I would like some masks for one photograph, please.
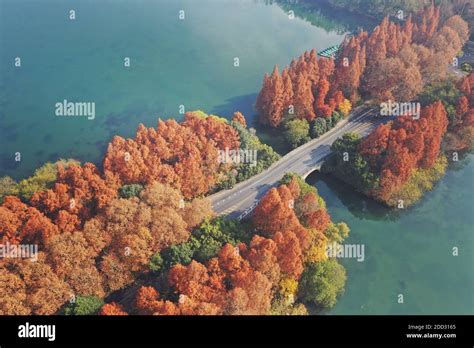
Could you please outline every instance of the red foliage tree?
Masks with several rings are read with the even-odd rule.
[[[35,243],[41,245],[55,234],[59,233],[58,228],[44,215],[34,207],[30,207],[20,201],[17,197],[11,196],[6,196],[0,208],[0,236],[3,243],[7,242],[15,244],[24,243]]]
[[[303,271],[303,256],[302,251],[300,247],[298,237],[291,231],[285,231],[276,233],[273,238],[278,248],[277,256],[278,262],[281,272],[282,272],[297,280]]]
[[[380,186],[376,195],[384,201],[395,190],[401,187],[408,179],[415,168],[430,168],[438,158],[443,137],[446,132],[448,123],[446,112],[442,103],[438,101],[421,110],[421,115],[418,120],[405,116],[399,117],[391,124],[381,125],[360,143],[358,151],[368,162],[373,172],[380,174]]]
[[[272,284],[276,285],[280,277],[280,269],[277,258],[278,248],[277,244],[272,240],[256,235],[255,234],[249,245],[249,249],[245,251],[244,256],[245,258],[255,270],[260,272],[265,275]]]
[[[326,229],[329,225],[331,220],[329,215],[326,210],[327,209],[321,208],[309,213],[305,216],[304,217],[306,224],[309,228],[313,228],[317,230],[322,232],[326,230]]]
[[[135,139],[126,140],[120,137],[115,137],[109,147],[104,162],[105,173],[115,174],[119,177],[122,184],[162,182],[180,190],[186,198],[190,198],[207,193],[215,184],[220,172],[224,170],[225,164],[219,164],[218,157],[218,150],[235,149],[240,146],[237,132],[226,122],[214,116],[202,116],[197,113],[187,113],[184,122],[180,124],[173,120],[159,121],[157,129],[151,128],[147,129],[143,125],[139,126]]]
[[[103,305],[99,313],[99,315],[105,315],[120,316],[124,316],[129,314],[123,310],[122,306],[114,302]]]
[[[301,72],[297,75],[296,82],[293,87],[294,93],[294,98],[293,103],[296,117],[310,121],[314,119],[315,115],[313,107],[314,99],[312,91],[311,84],[304,72]]]
[[[265,275],[251,267],[250,263],[241,257],[239,249],[227,243],[220,251],[217,257],[209,260],[206,266],[193,261],[188,266],[176,265],[169,271],[169,283],[175,290],[180,298],[178,306],[183,314],[228,314],[266,314],[270,308],[271,294],[271,283]]]
[[[325,106],[325,100],[330,88],[330,85],[327,79],[320,79],[318,84],[317,85],[315,92],[314,108],[316,112],[320,111],[323,106]],[[323,112],[323,114],[318,113],[318,116],[327,117],[331,116],[331,114],[327,115],[327,112]]]
[[[460,90],[468,98],[470,105],[474,105],[474,72],[471,72],[471,73],[459,82],[459,86],[458,87]]]
[[[264,81],[262,89],[257,99],[256,107],[260,114],[260,120],[263,124],[267,124],[273,127],[277,127],[282,121],[283,111],[285,100],[284,92],[285,92],[283,79],[278,70],[278,66],[275,66],[271,76],[264,76]]]
[[[462,117],[469,109],[469,102],[466,96],[462,96],[458,99],[457,103],[456,114],[458,117]]]
[[[290,190],[284,184],[278,188],[272,188],[261,200],[255,210],[252,218],[255,226],[259,229],[271,235],[277,232],[295,228],[299,223],[292,207],[294,200]]]
[[[241,112],[236,112],[233,114],[232,121],[240,123],[244,128],[248,127],[244,116]]]
[[[420,166],[423,168],[428,168],[432,166],[438,157],[440,150],[442,139],[447,129],[448,121],[446,111],[441,101],[436,101],[435,103],[425,108],[422,112],[422,117],[426,119],[429,127],[424,128],[424,133],[423,131],[425,146],[424,154],[420,160]]]
[[[378,162],[381,156],[386,150],[388,145],[388,141],[390,132],[390,126],[385,124],[380,125],[371,133],[365,138],[361,142],[358,150],[361,155],[374,167],[378,166]]]
[[[62,231],[70,232],[81,227],[83,222],[92,217],[103,209],[117,194],[118,182],[115,177],[109,173],[103,178],[97,168],[92,163],[87,163],[82,166],[72,165],[65,169],[60,165],[58,165],[57,181],[52,189],[34,194],[31,199],[31,204],[51,218]]]

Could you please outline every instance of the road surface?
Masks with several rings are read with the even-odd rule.
[[[209,196],[214,210],[218,215],[227,215],[234,218],[245,218],[254,209],[258,202],[269,189],[277,185],[279,180],[287,173],[293,172],[305,177],[315,170],[320,168],[325,159],[330,153],[330,145],[344,134],[348,132],[354,132],[364,136],[368,134],[380,124],[388,121],[389,117],[383,117],[378,115],[378,110],[372,108],[362,107],[348,118],[342,121],[334,128],[317,139],[314,139],[290,152],[276,162],[270,167],[261,173],[235,185],[232,189],[224,190]]]

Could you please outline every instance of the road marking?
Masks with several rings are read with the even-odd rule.
[[[321,141],[330,136],[334,133],[342,132],[346,126],[351,124],[355,121],[359,121],[368,117],[371,117],[370,113],[376,110],[370,107],[363,110],[363,113],[354,117],[350,115],[350,116],[341,122],[346,122],[337,127],[333,128],[324,134],[320,137],[309,142],[301,146],[282,157],[268,168],[264,171],[247,180],[249,181],[260,178],[258,176],[262,176],[262,178],[254,183],[255,184],[259,182],[264,178],[267,178],[267,175],[263,175],[265,173],[269,173],[281,166],[284,165],[285,161],[284,159],[292,155],[296,156],[297,155],[308,148],[312,148],[313,145]],[[234,188],[236,189],[241,186],[244,186],[245,181],[240,183]],[[225,194],[227,190],[216,193],[215,196]],[[209,198],[212,200],[213,199],[212,194]],[[227,193],[229,194],[233,191],[231,190]]]
[[[257,185],[263,181],[270,187],[274,187],[276,182],[275,177],[285,172],[299,172],[308,171],[315,167],[319,166],[331,152],[329,148],[334,142],[344,134],[350,132],[356,132],[363,135],[369,130],[374,129],[379,125],[386,122],[381,120],[372,114],[376,110],[373,108],[369,108],[359,115],[357,115],[352,119],[346,119],[346,122],[339,127],[335,128],[324,134],[321,137],[303,145],[282,157],[263,172],[245,181],[238,184],[238,186],[228,192],[222,191],[215,194],[215,197],[226,195],[219,201],[214,204],[216,206],[233,197],[244,192],[249,192],[242,195],[239,202],[224,211],[220,214],[227,214],[239,206],[245,206],[248,200],[262,195],[258,192],[254,195],[250,193],[257,191]],[[241,215],[248,214],[249,209],[254,208],[254,203],[249,207],[247,207]],[[304,158],[304,161],[315,161],[309,166],[301,163]],[[210,195],[211,201],[213,197]]]

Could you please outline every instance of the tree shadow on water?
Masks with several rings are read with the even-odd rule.
[[[356,217],[360,219],[373,220],[378,221],[382,220],[389,221],[397,221],[403,214],[407,212],[410,208],[402,210],[387,207],[365,195],[356,191],[353,187],[332,176],[315,171],[307,177],[306,181],[310,184],[314,186],[319,182],[323,182],[344,206]],[[319,189],[318,191],[328,204],[330,200],[323,194],[324,190]]]
[[[230,98],[226,100],[224,104],[218,105],[211,109],[210,113],[221,116],[226,117],[230,119],[235,111],[240,111],[246,118],[249,125],[254,115],[254,105],[257,97],[257,93],[253,93],[251,94],[243,95]]]

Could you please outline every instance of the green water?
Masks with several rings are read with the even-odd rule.
[[[344,221],[351,227],[351,233],[345,244],[365,244],[365,260],[359,263],[354,259],[340,259],[346,268],[348,277],[345,293],[329,314],[474,314],[474,236],[473,232],[474,221],[473,194],[474,156],[470,156],[455,168],[448,170],[446,175],[431,192],[427,193],[420,203],[406,210],[394,212],[363,196],[353,192],[351,188],[332,178],[313,175],[308,178],[308,182],[314,183],[327,203],[330,214],[335,221]],[[398,294],[403,294],[404,304],[398,304]],[[453,247],[458,247],[459,256],[453,256]]]
[[[15,178],[21,178],[31,174],[42,163],[68,157],[100,163],[107,144],[114,135],[132,136],[139,122],[155,127],[157,118],[180,117],[179,106],[184,105],[186,110],[198,109],[228,117],[235,111],[240,110],[251,120],[256,96],[261,86],[263,74],[272,70],[275,63],[283,66],[306,50],[313,48],[320,50],[340,42],[343,36],[339,29],[334,31],[313,26],[300,18],[291,19],[277,4],[269,5],[262,1],[209,0],[115,1],[52,1],[0,0],[0,48],[0,176],[9,175]],[[83,117],[65,118],[55,116],[55,103],[64,101],[96,102],[96,118],[90,121]],[[131,57],[131,68],[124,68],[124,57]],[[76,10],[76,18],[73,22],[69,18],[69,9]],[[14,66],[14,57],[21,57],[21,69]],[[14,162],[14,152],[21,152],[21,162]],[[179,10],[185,10],[185,20],[179,20]],[[234,67],[234,57],[239,57],[240,67]]]

